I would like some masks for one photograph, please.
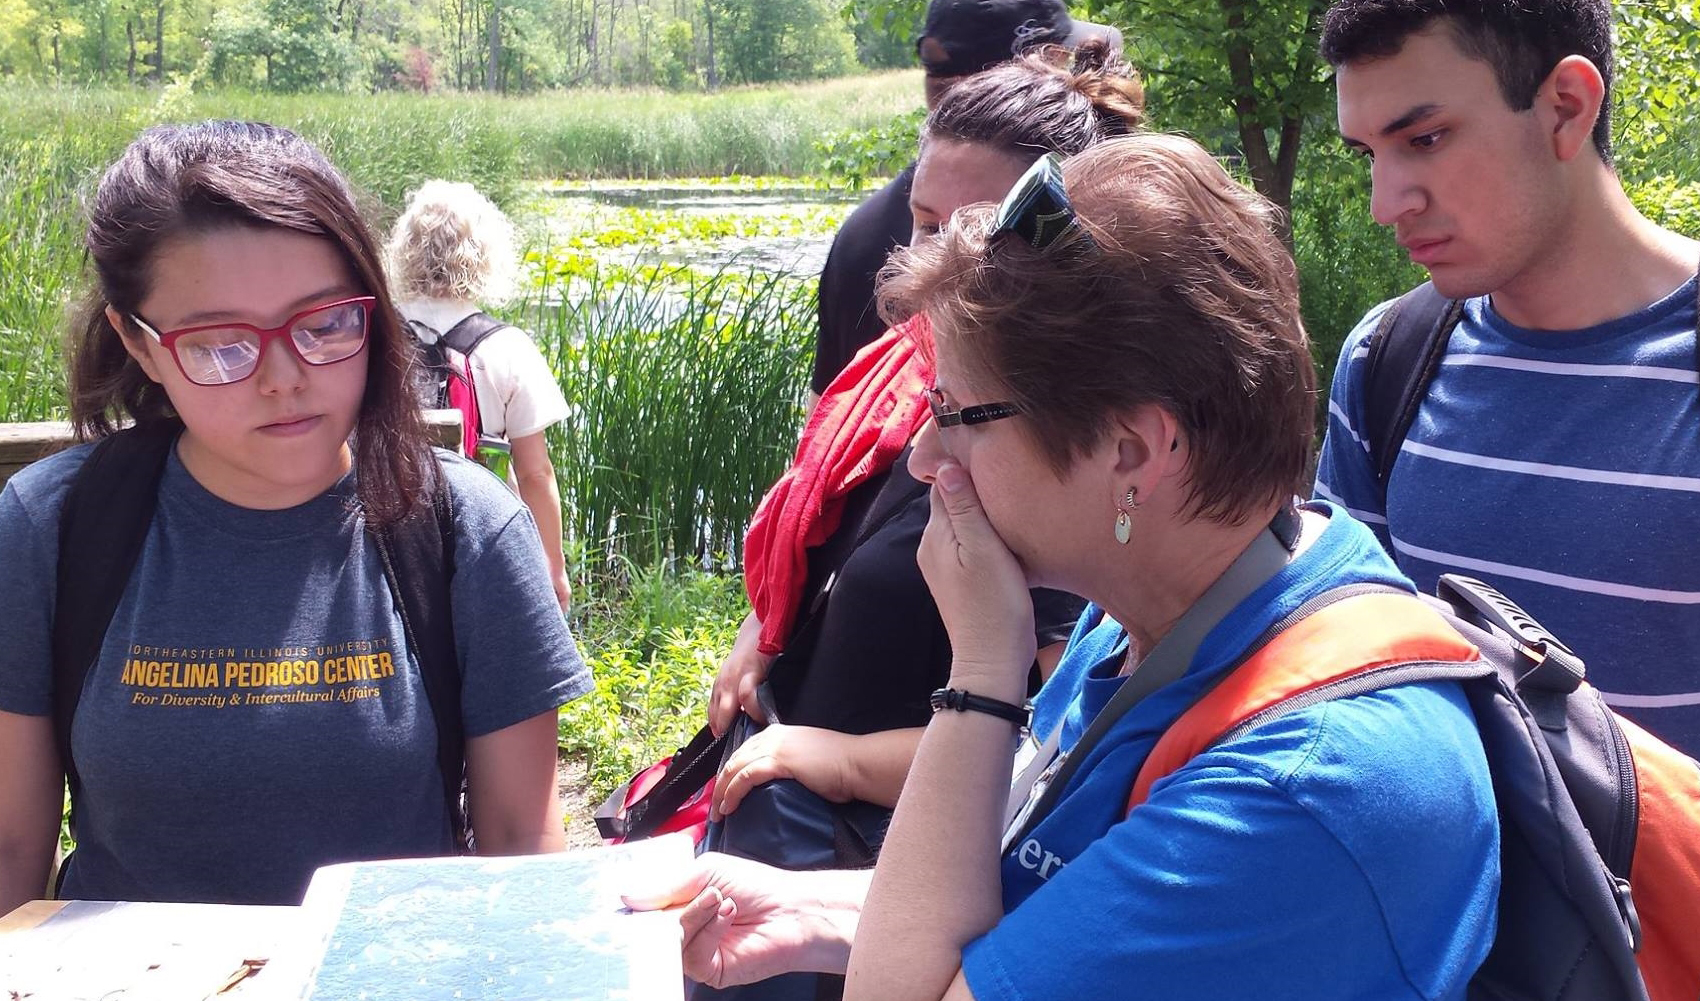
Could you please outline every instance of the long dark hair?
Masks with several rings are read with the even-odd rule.
[[[87,252],[96,280],[80,308],[67,345],[71,418],[80,440],[106,436],[125,423],[141,425],[177,419],[169,399],[130,356],[105,312],[108,305],[121,316],[136,312],[148,291],[157,254],[177,238],[233,227],[275,227],[322,238],[336,247],[363,289],[378,300],[371,322],[367,378],[353,438],[360,501],[369,524],[384,525],[405,516],[428,493],[435,474],[417,402],[407,388],[412,349],[390,297],[377,246],[362,219],[350,184],[322,153],[295,133],[275,126],[237,121],[212,121],[191,125],[165,125],[146,129],[106,171],[88,204]]]

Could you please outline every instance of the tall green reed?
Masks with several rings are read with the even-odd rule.
[[[602,268],[562,285],[545,286],[524,317],[557,374],[572,412],[567,421],[550,432],[551,453],[561,485],[567,526],[593,571],[617,568],[622,559],[643,566],[710,566],[735,560],[749,515],[762,493],[785,467],[798,433],[814,313],[813,289],[788,277],[732,269],[706,275],[683,270]]]
[[[61,338],[80,256],[80,228],[76,206],[76,189],[82,173],[77,159],[62,147],[74,145],[74,137],[46,138],[0,134],[0,420],[38,420],[65,414],[64,373]]]

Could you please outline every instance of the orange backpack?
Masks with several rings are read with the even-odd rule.
[[[1460,682],[1468,694],[1491,770],[1500,819],[1502,876],[1496,940],[1472,981],[1471,996],[1552,1001],[1693,1001],[1700,996],[1700,765],[1611,711],[1584,679],[1582,661],[1500,593],[1472,578],[1449,575],[1440,578],[1438,603],[1395,592],[1348,591],[1277,635],[1180,717],[1159,740],[1136,778],[1128,810],[1144,802],[1154,784],[1209,747],[1290,710],[1397,685],[1443,680]]]

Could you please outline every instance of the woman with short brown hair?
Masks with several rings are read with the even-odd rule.
[[[931,485],[931,515],[918,558],[951,638],[953,657],[874,873],[772,874],[735,859],[710,858],[662,899],[684,900],[685,960],[691,975],[732,983],[759,969],[848,967],[847,997],[858,998],[1458,998],[1492,944],[1499,877],[1497,817],[1485,757],[1468,703],[1457,682],[1391,683],[1248,718],[1214,738],[1178,750],[1166,736],[1191,706],[1255,705],[1270,664],[1299,674],[1329,665],[1329,651],[1385,638],[1422,637],[1434,659],[1471,660],[1476,652],[1423,605],[1368,530],[1328,503],[1293,504],[1312,432],[1313,378],[1291,261],[1272,230],[1273,207],[1235,183],[1204,149],[1181,137],[1140,135],[1098,144],[1065,164],[1041,160],[1002,203],[959,210],[937,240],[898,255],[883,288],[891,306],[928,315],[937,341],[932,421],[917,437],[909,469]],[[1028,588],[1043,585],[1082,594],[1091,601],[1032,719],[1043,746],[1020,740],[1024,667],[1034,654]]]

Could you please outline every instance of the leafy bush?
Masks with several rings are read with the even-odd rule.
[[[1336,143],[1309,143],[1302,151],[1293,198],[1294,254],[1300,278],[1302,311],[1318,373],[1319,413],[1324,412],[1328,388],[1344,339],[1368,309],[1424,281],[1427,273],[1411,263],[1387,229],[1375,223],[1369,214],[1370,177],[1365,163]]]
[[[1669,177],[1659,177],[1627,187],[1628,194],[1639,210],[1655,223],[1693,238],[1700,239],[1700,181],[1684,181]]]
[[[574,630],[597,682],[593,692],[563,708],[559,739],[563,753],[586,761],[593,801],[599,801],[635,771],[680,748],[706,720],[705,705],[715,671],[728,650],[748,609],[741,578],[691,570],[675,574],[656,567],[624,573],[617,578],[591,576],[575,593]]]
[[[886,124],[866,129],[833,132],[815,143],[823,159],[823,168],[827,176],[847,182],[852,190],[858,190],[873,178],[893,176],[916,157],[920,129],[925,119],[925,108],[901,116]]]

